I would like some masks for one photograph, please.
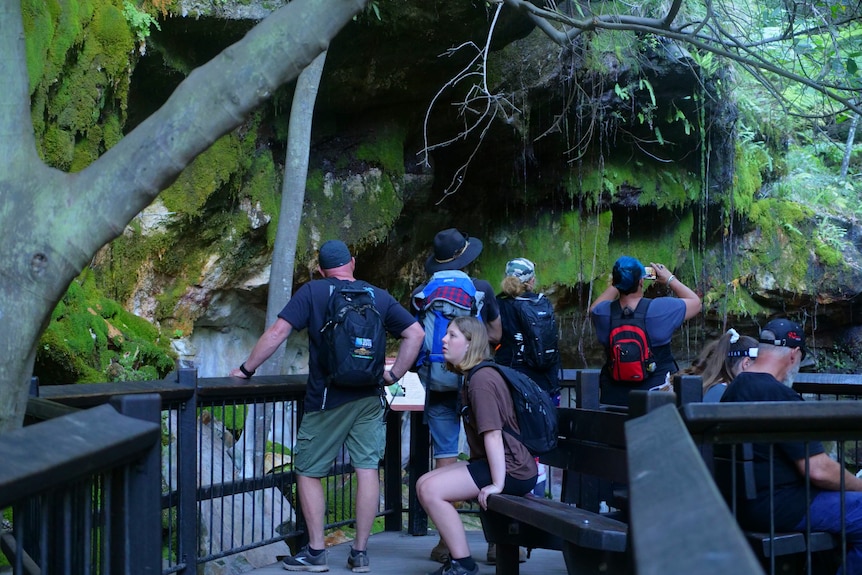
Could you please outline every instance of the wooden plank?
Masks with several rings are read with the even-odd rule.
[[[160,438],[160,425],[121,415],[108,404],[4,433],[0,438],[0,497],[0,508],[58,485],[67,485],[79,479],[131,460]]]
[[[626,422],[626,430],[629,440],[628,459],[629,463],[630,525],[637,575],[727,575],[763,574],[762,569],[715,485],[694,443],[688,433],[675,407],[666,405],[642,417]]]
[[[153,393],[157,393],[161,395],[163,402],[187,400],[192,394],[194,389],[178,386],[174,381],[156,381],[127,382],[51,385],[43,385],[39,387],[39,397],[75,407],[84,408],[105,404],[114,396]]]
[[[821,373],[817,373],[799,372],[794,379],[794,388],[796,383],[805,384],[836,384],[855,385],[862,388],[862,374]]]
[[[494,495],[489,498],[489,509],[556,535],[581,547],[619,552],[625,552],[628,527],[624,523],[556,501],[535,497],[504,495]]]
[[[592,444],[570,439],[560,439],[556,450],[539,458],[545,464],[571,472],[598,476],[614,482],[625,483],[628,477],[626,455],[626,449],[598,444]]]
[[[60,385],[44,385],[39,388],[39,397],[78,407],[91,407],[105,403],[115,396],[148,393],[159,393],[164,403],[184,401],[190,398],[195,390],[172,379],[168,380]],[[279,396],[292,396],[299,398],[304,397],[308,375],[295,375],[256,376],[249,380],[229,377],[197,379],[197,394],[203,400],[208,399],[233,398],[241,396],[250,400],[257,398]]]
[[[684,405],[682,411],[685,423],[691,433],[711,442],[732,443],[754,442],[836,440],[862,440],[862,402],[850,401],[809,401],[805,402],[753,402],[695,403]]]
[[[78,410],[78,408],[63,404],[58,402],[37,397],[29,397],[26,409],[26,417],[34,419],[38,421],[42,421],[70,414]]]
[[[587,441],[606,444],[621,447],[625,447],[625,422],[628,418],[628,414],[598,410],[574,408],[558,408],[558,431],[560,437],[573,438],[582,441]]]
[[[308,378],[308,374],[293,374],[289,375],[257,376],[247,380],[232,377],[210,378],[198,378],[198,394],[199,402],[208,399],[225,397],[233,399],[239,394],[245,398],[255,398],[279,396],[294,396],[298,398],[304,397]]]

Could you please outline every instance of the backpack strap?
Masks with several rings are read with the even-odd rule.
[[[499,369],[500,365],[491,360],[484,360],[478,364],[471,369],[465,377],[465,387],[469,382],[470,378],[480,369],[484,367],[491,367],[497,370],[505,380],[505,376],[502,374],[502,370]]]
[[[642,297],[633,313],[633,317],[641,320],[643,324],[643,328],[647,338],[647,343],[652,354],[653,347],[646,320],[649,307],[652,302],[651,298]]]
[[[465,377],[465,387],[467,386],[471,377],[479,370],[485,367],[493,368],[500,376],[503,380],[512,399],[513,406],[516,410],[516,421],[517,419],[517,408],[514,406],[515,400],[513,396],[513,386],[505,370],[518,371],[511,368],[496,363],[492,360],[484,360],[470,370],[470,371]],[[523,444],[521,434],[517,432],[509,425],[505,424],[501,430]]]
[[[642,320],[644,326],[644,330],[648,339],[647,343],[652,349],[652,345],[648,331],[646,328],[646,318],[649,307],[653,299],[643,297],[638,303],[635,309],[632,313],[630,318]],[[623,310],[618,299],[611,302],[610,307],[610,326],[609,333],[616,327],[625,323]]]

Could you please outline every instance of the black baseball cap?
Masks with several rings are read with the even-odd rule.
[[[808,353],[805,343],[805,334],[803,328],[795,322],[787,319],[775,319],[770,321],[762,328],[759,340],[759,342],[776,346],[795,348],[801,349],[803,360]],[[764,337],[764,332],[771,332],[774,337]]]

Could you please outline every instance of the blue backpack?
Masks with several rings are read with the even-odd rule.
[[[459,316],[478,316],[483,304],[484,292],[478,291],[470,277],[465,272],[445,270],[434,273],[427,284],[413,296],[412,303],[417,319],[425,331],[424,343],[416,364],[421,379],[429,391],[455,391],[460,388],[461,376],[447,370],[442,351],[442,341],[450,321]]]

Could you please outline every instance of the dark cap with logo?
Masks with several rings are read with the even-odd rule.
[[[803,328],[795,322],[784,318],[770,320],[762,329],[760,335],[759,342],[776,346],[798,348],[802,350],[804,357],[808,352],[805,343],[805,336]],[[773,337],[764,337],[764,332],[770,332]]]

